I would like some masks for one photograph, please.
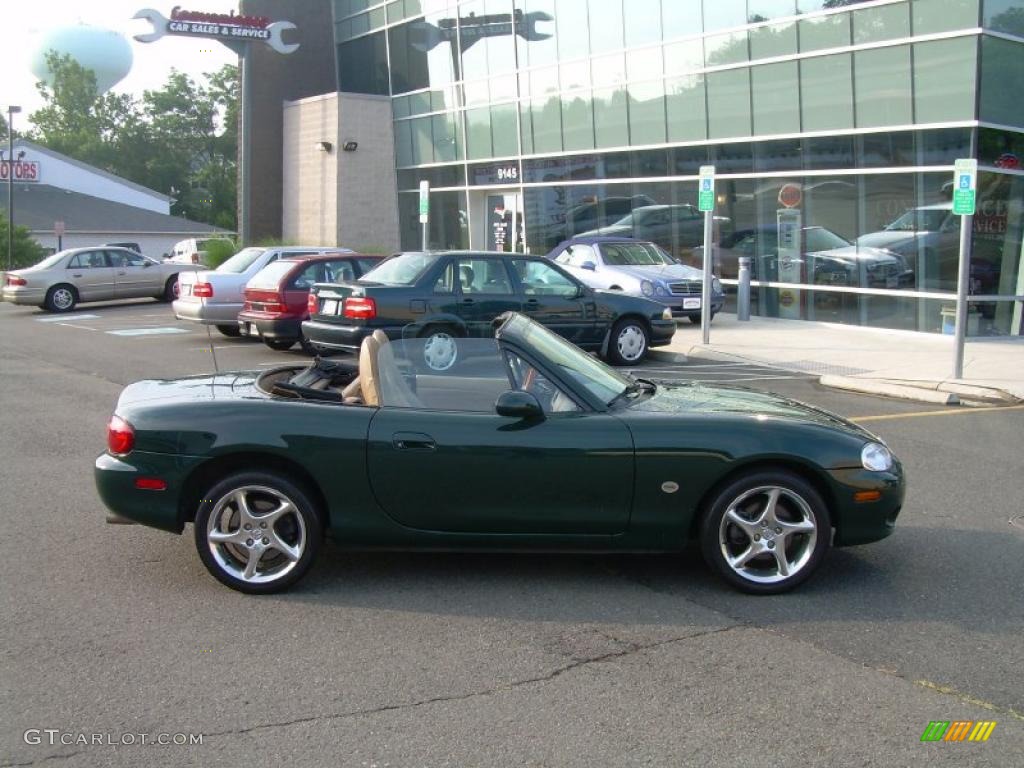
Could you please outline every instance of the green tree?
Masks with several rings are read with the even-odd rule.
[[[45,255],[44,249],[32,238],[28,229],[15,224],[13,239],[13,258],[11,264],[11,269],[16,269],[30,266],[40,261]],[[5,215],[0,215],[0,269],[7,269],[8,261],[8,221]]]

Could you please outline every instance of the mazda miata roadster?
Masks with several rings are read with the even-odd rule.
[[[905,494],[902,467],[879,438],[836,415],[780,396],[729,386],[664,382],[623,375],[520,313],[498,317],[493,338],[459,338],[456,364],[441,372],[424,365],[423,339],[390,339],[380,332],[363,340],[356,363],[316,360],[312,365],[134,383],[123,390],[108,428],[108,448],[95,462],[97,491],[117,522],[135,522],[180,534],[192,522],[198,554],[212,575],[229,587],[248,593],[270,593],[290,587],[310,570],[325,534],[347,549],[389,549],[676,552],[696,539],[708,564],[731,584],[749,593],[779,593],[799,585],[819,567],[829,547],[873,542],[891,534]]]

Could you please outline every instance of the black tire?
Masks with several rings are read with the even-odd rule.
[[[275,351],[286,351],[292,348],[296,342],[296,339],[281,339],[263,338],[264,343],[271,349]]]
[[[619,320],[614,324],[608,341],[607,358],[608,362],[617,366],[631,366],[640,363],[646,356],[649,350],[650,342],[650,333],[646,325],[641,319],[629,317]],[[628,333],[628,338],[623,335]]]
[[[215,484],[204,493],[195,517],[194,536],[198,553],[204,565],[217,580],[235,590],[249,594],[267,594],[285,590],[302,578],[312,565],[323,537],[322,522],[309,492],[301,485],[281,474],[261,471],[245,471],[232,474]],[[283,506],[282,498],[292,505],[276,521],[260,526],[260,518]],[[252,522],[245,522],[235,498],[239,491],[244,494]],[[220,533],[232,541],[210,542],[210,533]],[[275,540],[292,551],[290,557],[274,546]],[[255,557],[251,578],[247,578],[248,564]],[[263,537],[251,536],[257,530],[262,530]],[[245,530],[242,525],[251,525],[251,529]]]
[[[419,337],[427,340],[423,349],[424,364],[433,371],[446,371],[452,368],[458,361],[458,350],[457,345],[453,347],[453,354],[447,357],[439,351],[438,355],[434,353],[434,344],[441,344],[450,340],[453,344],[457,344],[457,339],[464,336],[459,330],[449,325],[429,325],[420,332]]]
[[[737,478],[718,490],[707,508],[701,525],[700,542],[705,561],[735,588],[751,594],[777,594],[793,589],[810,577],[819,566],[831,542],[831,526],[829,512],[819,493],[803,478],[789,470],[759,470]],[[779,490],[773,513],[766,515],[772,491]],[[723,522],[731,508],[739,514]],[[783,572],[782,561],[788,564]]]
[[[699,325],[701,324],[702,313],[697,313],[688,315],[688,318],[692,324]],[[713,311],[710,318],[713,323],[716,312]]]
[[[234,338],[240,337],[241,333],[237,324],[229,325],[226,324],[222,325],[216,325],[217,330],[223,335],[227,337]]]
[[[74,309],[79,299],[77,291],[73,286],[66,284],[58,284],[50,288],[47,293],[44,302],[44,308],[51,312],[59,313],[68,312]]]
[[[164,290],[159,300],[166,302],[172,302],[178,298],[178,293],[179,289],[178,284],[178,275],[176,274],[168,278],[165,284]]]

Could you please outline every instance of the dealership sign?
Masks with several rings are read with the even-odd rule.
[[[135,35],[135,40],[142,42],[152,42],[166,35],[199,37],[216,39],[237,52],[240,46],[254,40],[262,41],[279,53],[290,53],[299,48],[298,44],[283,43],[282,34],[285,30],[295,29],[295,25],[286,21],[274,21],[264,16],[237,15],[233,10],[229,13],[212,13],[188,10],[175,6],[172,10],[169,19],[154,9],[142,9],[132,18],[148,20],[154,29],[151,33]]]
[[[40,163],[37,161],[30,161],[18,160],[13,163],[13,180],[16,182],[38,182],[40,177]],[[7,182],[11,177],[11,163],[3,160],[0,164],[0,181]]]

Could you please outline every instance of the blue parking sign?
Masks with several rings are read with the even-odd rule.
[[[971,183],[971,176],[968,174],[961,174],[959,184],[960,189],[970,189]]]

